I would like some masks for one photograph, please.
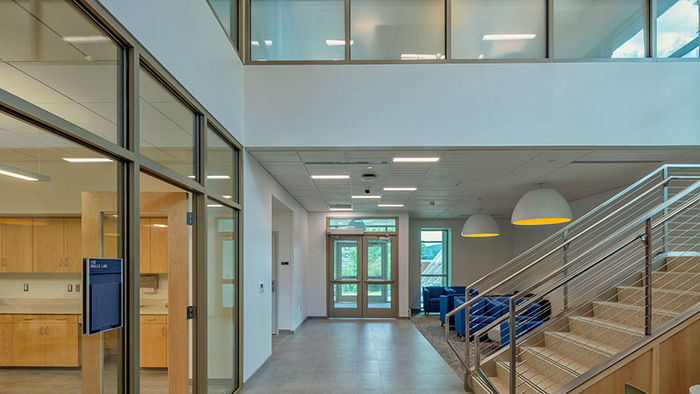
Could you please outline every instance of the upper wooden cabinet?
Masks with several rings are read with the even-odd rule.
[[[82,223],[80,218],[64,218],[64,243],[65,271],[73,273],[82,273]]]
[[[8,218],[3,220],[2,227],[2,259],[0,265],[2,272],[33,272],[33,249],[32,245],[33,231],[33,219],[29,218]]]
[[[81,239],[81,218],[35,218],[33,228],[33,272],[67,272],[78,273],[82,272]]]
[[[151,271],[150,255],[151,245],[150,218],[140,218],[140,273],[150,273]]]
[[[168,273],[168,226],[167,218],[145,218],[141,218],[140,237],[140,273]]]

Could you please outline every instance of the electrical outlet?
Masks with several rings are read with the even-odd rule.
[[[67,292],[73,292],[73,286],[70,282],[68,285],[67,283]]]
[[[81,285],[79,284],[75,284],[75,292],[80,292]]]
[[[29,292],[29,283],[24,283],[23,287],[23,291],[25,292]]]

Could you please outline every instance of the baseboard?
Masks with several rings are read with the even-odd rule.
[[[263,369],[271,359],[271,353],[266,359],[253,373],[249,378],[243,381],[243,383],[240,388],[241,390],[245,388],[245,386],[258,376]]]

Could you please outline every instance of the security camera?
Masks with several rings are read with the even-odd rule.
[[[369,188],[366,188],[365,191],[366,194],[370,194],[371,192]]]

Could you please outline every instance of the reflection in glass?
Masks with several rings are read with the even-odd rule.
[[[140,150],[142,154],[172,169],[185,176],[194,177],[194,141],[196,129],[196,117],[195,113],[162,84],[157,78],[146,69],[142,68],[139,76],[140,102],[139,110],[140,140]]]
[[[39,107],[104,138],[117,143],[118,95],[117,75],[121,48],[96,24],[74,8],[70,1],[41,0],[0,1],[0,88],[24,99]]]
[[[452,58],[459,59],[492,59],[515,58],[546,58],[546,2],[542,0],[452,0],[451,7],[452,22],[451,27]]]
[[[389,309],[392,307],[391,302],[391,284],[368,284],[367,301],[367,307],[377,309]]]
[[[674,57],[695,58],[699,57],[699,47],[700,39],[699,35],[700,25],[700,21],[699,4],[697,0],[659,0],[657,4],[657,57]]]
[[[235,47],[238,49],[238,0],[208,0],[215,14],[223,26],[226,32],[229,36]]]
[[[341,0],[250,0],[250,8],[250,56],[252,60],[343,60],[345,56],[345,15],[345,2]]]
[[[334,242],[334,279],[358,279],[358,245],[357,241],[351,240],[338,240]]]
[[[237,200],[235,187],[236,175],[236,153],[233,147],[230,145],[212,129],[208,127],[207,134],[207,187],[213,192],[222,195],[224,198]]]
[[[391,239],[380,239],[376,240],[367,240],[367,276],[369,280],[391,280]]]
[[[334,308],[357,308],[357,292],[358,284],[333,284],[334,292]]]
[[[351,5],[351,59],[356,60],[429,60],[444,59],[445,48],[444,27],[444,1],[440,0],[352,0]]]
[[[237,344],[236,337],[236,313],[235,309],[236,285],[236,213],[233,209],[223,206],[213,200],[209,200],[207,211],[207,242],[208,256],[207,279],[208,286],[207,293],[207,302],[208,308],[207,319],[208,341],[207,345],[208,355],[208,393],[227,393],[236,386],[236,372],[235,357]]]
[[[362,229],[366,232],[396,232],[396,218],[329,218],[329,229],[345,229],[358,228]]]
[[[644,29],[644,17],[647,1],[643,0],[554,0],[554,58],[640,58],[645,56]]]
[[[421,287],[434,286],[448,286],[448,257],[449,249],[448,245],[449,235],[449,231],[441,229],[427,229],[421,231],[421,240],[420,244],[421,250]]]

